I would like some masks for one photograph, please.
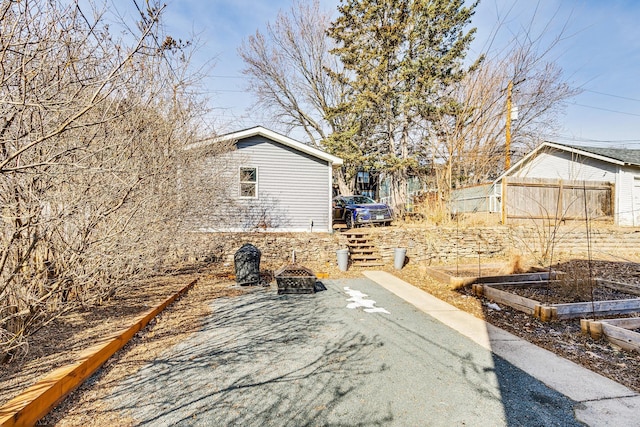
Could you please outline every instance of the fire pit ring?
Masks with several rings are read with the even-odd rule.
[[[308,268],[295,264],[290,264],[282,267],[276,271],[274,275],[277,283],[278,294],[304,294],[315,293],[315,286],[317,279],[316,275]]]

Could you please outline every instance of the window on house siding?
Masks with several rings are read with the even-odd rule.
[[[240,167],[240,197],[253,198],[257,198],[257,168]]]

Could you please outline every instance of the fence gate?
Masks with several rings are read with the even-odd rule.
[[[556,180],[537,178],[506,178],[502,179],[502,208],[503,224],[510,220],[529,219],[558,220],[613,220],[614,209],[613,204],[614,184],[609,182]]]

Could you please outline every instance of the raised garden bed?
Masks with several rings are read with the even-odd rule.
[[[582,332],[589,335],[596,340],[604,338],[611,343],[617,345],[622,348],[629,351],[634,351],[640,353],[640,317],[634,317],[632,318],[604,319],[597,320],[587,319],[581,319],[581,328]]]
[[[477,264],[476,265],[467,264],[456,266],[425,267],[425,271],[428,275],[441,282],[455,287],[467,285],[476,282],[480,277],[489,276],[494,276],[498,274],[506,268],[506,263]]]
[[[21,426],[34,425],[75,389],[85,381],[98,369],[116,352],[126,345],[138,332],[142,330],[162,311],[195,285],[198,280],[196,278],[156,307],[138,316],[129,327],[118,331],[105,337],[92,346],[81,353],[76,360],[71,363],[53,370],[43,378],[0,407],[0,426]]]
[[[584,301],[578,301],[574,298],[565,302],[567,297],[566,286],[558,279],[559,275],[553,272],[543,272],[504,276],[488,277],[479,278],[472,287],[474,295],[483,296],[497,303],[501,303],[529,314],[543,321],[547,321],[586,317],[595,317],[640,312],[640,287],[632,285],[600,279],[595,280],[593,291]]]

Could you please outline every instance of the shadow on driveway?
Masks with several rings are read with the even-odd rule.
[[[214,300],[212,314],[201,330],[119,384],[107,404],[142,424],[159,425],[292,425],[372,426],[379,425],[464,425],[485,426],[508,425],[577,425],[570,416],[572,403],[484,349],[366,279],[324,280],[327,290],[313,295],[277,295],[273,289],[258,289],[243,296]],[[368,313],[360,308],[348,309],[345,286],[361,291],[390,313]]]

